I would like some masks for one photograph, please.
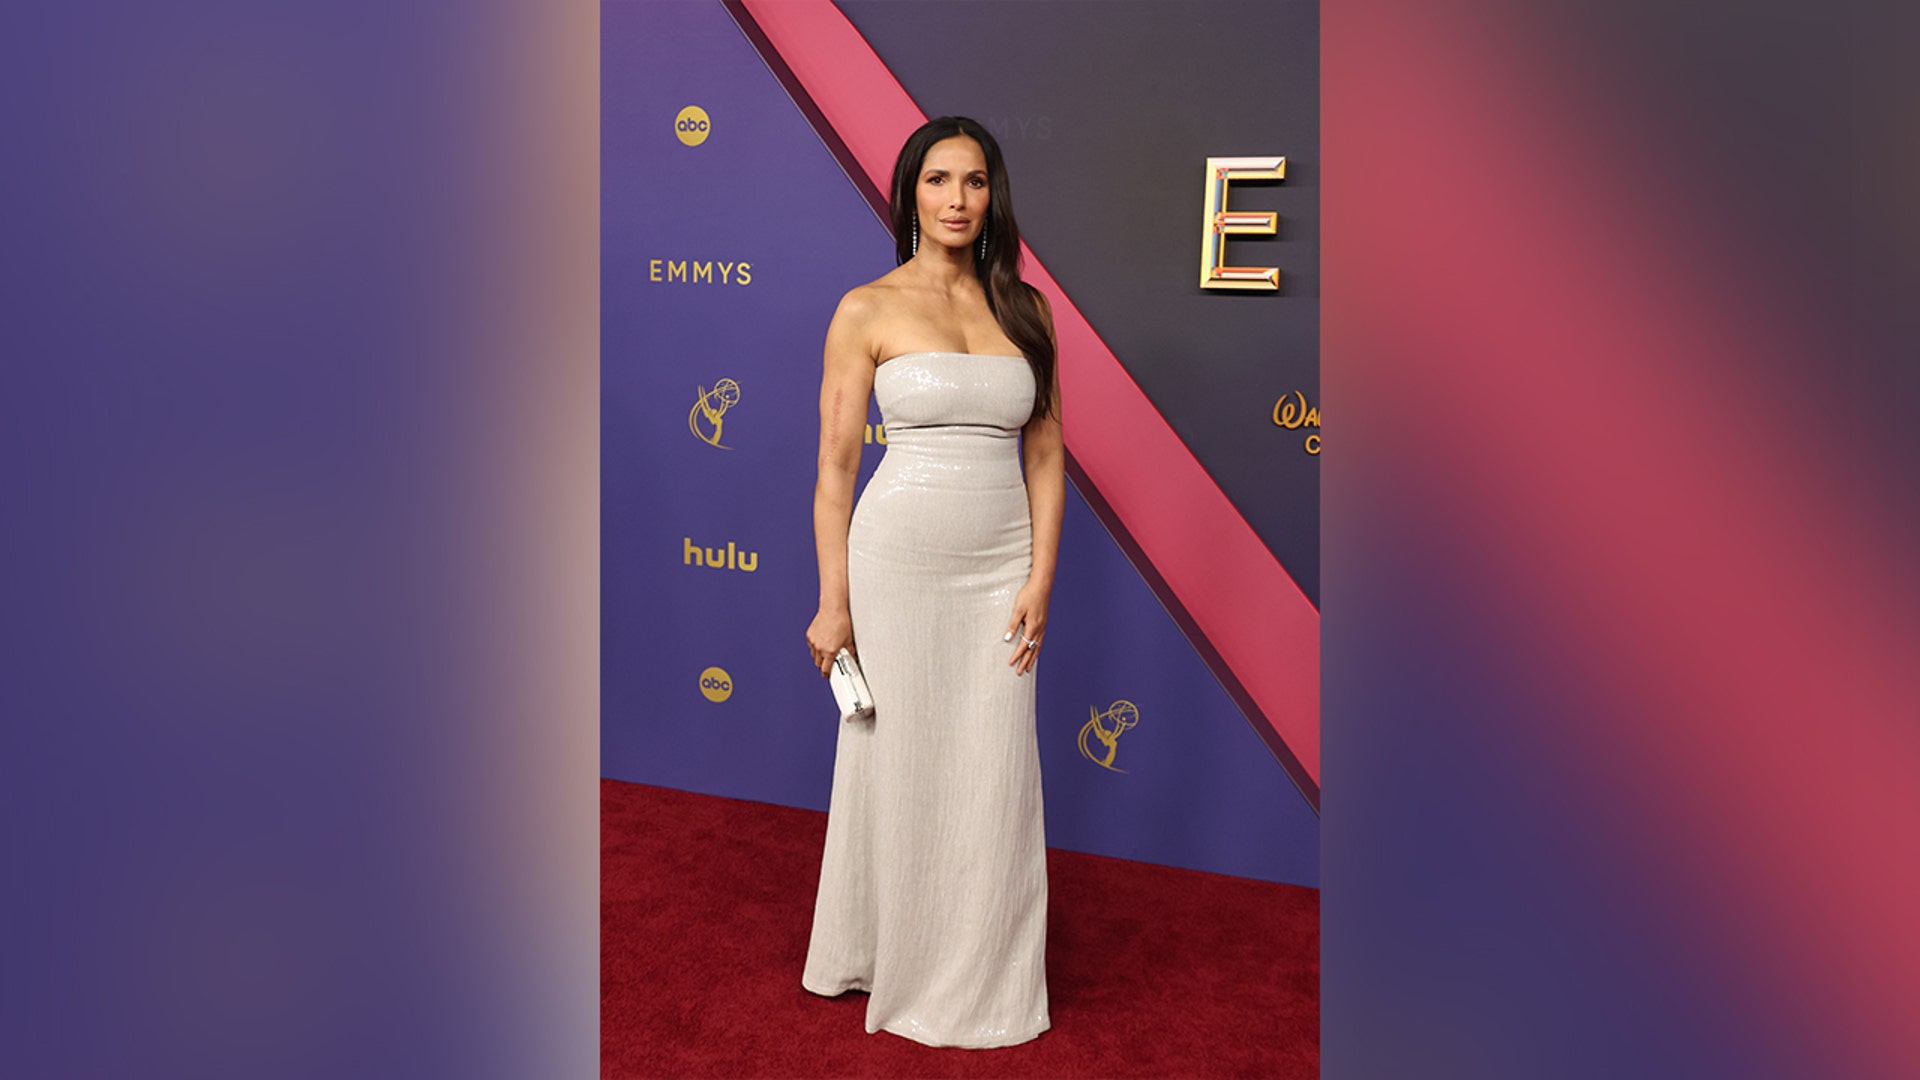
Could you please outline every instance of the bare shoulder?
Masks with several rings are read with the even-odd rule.
[[[863,355],[870,362],[875,360],[879,334],[887,314],[897,303],[890,294],[896,291],[892,283],[884,278],[855,287],[846,292],[838,303],[827,332],[827,350],[830,359],[836,355],[845,358]]]
[[[889,321],[898,317],[904,307],[912,306],[909,291],[900,270],[896,269],[872,281],[849,290],[842,298],[835,312],[832,333],[857,336],[861,341],[873,341],[880,337]]]
[[[902,283],[897,269],[872,281],[849,290],[842,298],[836,312],[836,322],[843,318],[870,324],[883,318],[899,307],[903,300]]]
[[[881,310],[882,302],[873,282],[865,285],[857,286],[844,294],[836,308],[833,321],[837,324],[847,322],[864,324],[870,322]]]

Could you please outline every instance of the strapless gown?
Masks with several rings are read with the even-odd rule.
[[[1035,713],[1035,673],[1016,677],[1004,635],[1016,593],[1030,576],[1032,550],[1031,523],[1019,452],[1019,433],[1032,408],[1036,383],[1022,357],[914,352],[880,364],[872,386],[886,426],[887,448],[852,516],[848,546],[850,607],[857,651],[876,706],[872,720],[844,722],[839,729],[825,847],[803,986],[820,995],[867,989],[866,1031],[884,1030],[928,1045],[985,1048],[1026,1042],[1050,1027],[1044,965],[1047,906],[1044,824]]]

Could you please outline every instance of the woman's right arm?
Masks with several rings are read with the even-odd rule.
[[[828,329],[820,401],[820,431],[817,478],[813,512],[820,585],[819,609],[807,631],[808,644],[816,665],[825,677],[841,647],[855,652],[848,594],[848,533],[875,365],[867,344],[871,302],[857,289],[842,300]]]

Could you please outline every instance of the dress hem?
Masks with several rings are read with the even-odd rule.
[[[870,992],[870,986],[866,983],[858,980],[850,981],[840,985],[838,989],[823,989],[803,977],[802,984],[804,989],[817,995],[830,998],[837,997],[847,992],[856,990],[864,992]]]
[[[1052,1027],[1050,1021],[1029,1033],[993,1041],[974,1042],[936,1041],[898,1030],[892,1025],[882,1025],[876,1029],[869,1029],[867,1034],[874,1034],[882,1031],[931,1047],[980,1050],[1011,1047],[1033,1040]]]

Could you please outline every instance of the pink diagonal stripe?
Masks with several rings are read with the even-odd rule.
[[[1052,300],[1058,337],[1066,443],[1080,466],[1315,784],[1319,784],[1319,613],[1153,405],[1030,249],[1025,247],[1026,277]],[[926,117],[851,23],[827,0],[743,0],[748,11],[873,183],[886,193],[897,150]]]

